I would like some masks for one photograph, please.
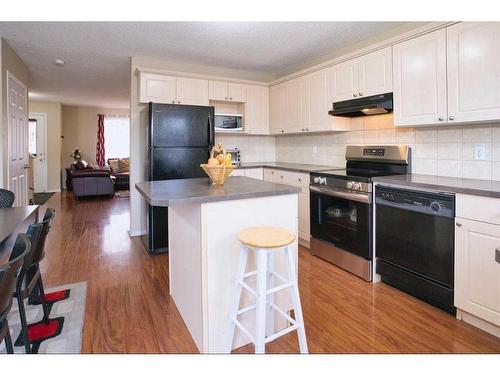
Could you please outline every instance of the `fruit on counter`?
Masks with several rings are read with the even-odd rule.
[[[217,158],[211,157],[208,160],[208,166],[214,167],[215,166],[219,166],[219,160],[218,162]]]
[[[219,163],[219,164],[223,164],[225,162],[225,158],[224,154],[218,154],[216,158]]]

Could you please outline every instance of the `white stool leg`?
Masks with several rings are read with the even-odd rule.
[[[267,325],[267,336],[272,336],[275,332],[275,312],[271,305],[274,304],[275,299],[275,295],[276,294],[272,293],[268,295],[268,307],[266,315]],[[274,272],[274,251],[269,251],[268,254],[268,260],[267,267],[268,271],[267,284],[267,289],[272,289],[274,285],[272,273]]]
[[[236,285],[233,303],[229,315],[230,327],[228,335],[228,344],[227,353],[231,353],[234,336],[235,328],[235,324],[232,318],[237,319],[237,315],[239,308],[242,288],[241,283],[243,281],[248,257],[248,248],[242,244],[241,249],[237,274],[236,275]]]
[[[288,263],[288,267],[289,279],[292,284],[291,291],[292,302],[294,307],[295,319],[297,326],[297,331],[299,343],[299,346],[301,354],[307,354],[308,350],[306,337],[303,316],[302,312],[299,292],[297,280],[297,276],[295,270],[295,262],[293,254],[291,249],[287,246],[285,248],[285,252]]]
[[[267,251],[262,249],[257,249],[256,253],[257,257],[257,283],[256,290],[257,294],[256,311],[256,322],[255,326],[256,330],[255,343],[255,353],[265,353],[266,313],[266,305],[267,297],[266,299],[267,281]]]

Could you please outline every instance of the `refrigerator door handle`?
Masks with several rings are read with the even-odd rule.
[[[214,145],[214,137],[215,139],[214,132],[214,128],[212,125],[212,119],[210,115],[208,116],[209,138],[209,149],[211,150]]]

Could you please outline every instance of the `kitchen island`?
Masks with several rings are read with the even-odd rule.
[[[136,188],[150,205],[168,207],[169,269],[169,279],[170,293],[198,349],[203,353],[227,353],[250,342],[238,328],[231,346],[229,311],[236,289],[235,282],[240,251],[240,244],[237,239],[238,232],[242,229],[255,226],[278,226],[291,230],[297,237],[298,227],[298,198],[299,188],[242,177],[229,177],[224,186],[215,186],[206,178],[144,182],[136,184]],[[292,305],[286,292],[276,294],[275,303],[284,311],[289,311]],[[249,331],[254,333],[255,313],[249,312],[241,315],[240,320]],[[280,274],[286,274],[284,254],[276,254],[275,267]],[[242,295],[241,306],[254,305],[254,297],[245,290]],[[274,318],[275,331],[285,328],[288,322],[277,314]],[[298,245],[296,240],[291,246],[297,260]],[[255,263],[252,253],[248,267],[254,269]],[[251,277],[248,281],[251,287],[255,287],[255,281]]]

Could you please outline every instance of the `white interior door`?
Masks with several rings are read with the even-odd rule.
[[[33,164],[34,192],[47,192],[47,170],[46,147],[46,137],[47,115],[42,113],[30,113],[29,118],[29,151],[33,156]]]
[[[9,190],[13,191],[16,197],[14,206],[23,206],[28,204],[28,179],[27,170],[29,167],[28,140],[27,94],[27,89],[25,85],[14,77],[10,72],[7,73],[8,79],[7,85],[8,95],[8,145],[9,159],[8,178]]]

